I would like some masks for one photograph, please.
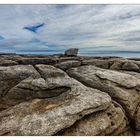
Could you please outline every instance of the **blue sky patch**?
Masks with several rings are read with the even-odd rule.
[[[4,39],[4,37],[2,36],[0,36],[0,40]]]
[[[23,28],[27,30],[28,30],[32,32],[36,33],[39,28],[44,26],[46,24],[44,23],[39,23],[35,25],[30,25]]]

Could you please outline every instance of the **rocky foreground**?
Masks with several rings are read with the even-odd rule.
[[[22,55],[10,54],[12,55],[1,54],[0,57],[0,135],[59,135],[63,136],[70,135],[86,135],[90,136],[97,135],[121,135],[125,136],[134,135],[140,135],[140,59],[128,59],[117,57],[87,57],[77,56],[69,57],[58,55],[47,56],[43,55]]]

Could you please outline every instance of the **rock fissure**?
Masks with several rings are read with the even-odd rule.
[[[0,131],[0,135],[25,135],[23,136],[32,135],[65,135],[63,136],[71,135],[85,136],[102,135],[139,135],[140,133],[140,65],[139,61],[116,57],[95,57],[77,56],[77,50],[72,49],[66,51],[65,55],[58,56],[20,55],[13,54],[12,56],[8,55],[1,55],[0,59],[5,60],[0,65]]]

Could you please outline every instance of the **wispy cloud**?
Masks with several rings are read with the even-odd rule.
[[[78,47],[82,51],[86,50],[86,52],[90,51],[89,52],[97,50],[109,50],[116,51],[120,50],[127,51],[140,51],[140,5],[0,5],[0,38],[3,37],[0,41],[0,51],[5,50],[13,49],[14,51],[25,50],[36,50],[40,49],[41,50],[45,49],[52,50],[64,50],[68,48],[74,47]]]

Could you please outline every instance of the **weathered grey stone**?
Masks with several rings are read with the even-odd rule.
[[[66,92],[71,89],[70,87],[63,85],[59,87],[60,86],[56,86],[55,88],[55,85],[51,86],[48,85],[48,81],[47,83],[43,78],[35,79],[29,78],[31,79],[26,79],[22,81],[14,87],[9,90],[6,96],[5,95],[2,99],[3,102],[0,103],[1,108],[5,108],[18,104],[22,102],[31,100],[37,98],[50,98],[59,96],[61,94]]]
[[[70,89],[69,85],[64,84],[67,83],[68,83],[66,77],[68,78],[67,74],[63,72],[63,71],[52,66],[46,65],[37,65],[36,68],[38,69],[38,72],[32,66],[27,66],[21,65],[23,66],[13,67],[3,67],[5,71],[4,71],[3,70],[2,75],[3,75],[5,79],[8,75],[8,78],[11,78],[13,82],[13,84],[12,85],[11,80],[7,79],[3,82],[2,80],[1,85],[3,87],[1,90],[1,94],[2,92],[3,94],[5,89],[5,93],[2,98],[1,97],[0,109],[3,109],[13,105],[15,105],[21,102],[30,100],[36,98],[47,98],[51,97],[56,96]],[[4,73],[4,72],[7,74],[4,76]],[[10,82],[10,85],[6,82]],[[13,70],[13,71],[11,70],[12,68]],[[39,72],[40,72],[40,74],[38,73]],[[42,76],[43,78],[40,77]]]
[[[82,65],[94,65],[101,68],[108,69],[109,67],[109,61],[103,60],[93,59],[89,59],[91,60],[84,60],[82,61]]]
[[[134,61],[134,62],[140,69],[140,61]],[[138,71],[139,72],[140,74],[140,71]]]
[[[5,55],[0,55],[0,122],[0,135],[111,135],[119,135],[123,136],[136,135],[140,135],[140,75],[139,71],[140,65],[140,61],[130,60],[125,58],[113,57],[100,57],[61,55],[21,55],[7,54]],[[20,66],[18,63],[25,64]],[[79,80],[80,82],[76,81],[75,79]],[[50,64],[48,65],[42,65],[44,64]]]
[[[108,80],[117,84],[123,87],[127,88],[131,88],[135,87],[140,86],[140,80],[135,77],[131,75],[120,72],[115,71],[111,70],[107,70],[95,67],[96,66],[89,65],[91,66],[81,66],[76,68],[72,68],[66,72],[69,72],[67,73],[74,77],[75,75],[75,78],[81,81],[83,79],[82,83],[83,82],[85,81],[83,80],[90,80],[92,81],[99,78],[104,80]]]
[[[140,69],[138,65],[132,62],[127,62],[123,64],[122,69],[123,70],[133,71],[140,72]]]
[[[66,70],[72,67],[77,67],[81,65],[81,62],[79,61],[74,60],[71,60],[67,61],[61,62],[55,65],[57,67],[63,70]]]
[[[41,89],[46,90],[52,89],[60,87],[69,87],[71,90],[62,91],[62,93],[58,95],[53,98],[48,98],[45,96],[51,96],[52,92],[38,93],[34,93],[36,98],[45,97],[45,99],[39,100],[33,100],[29,102],[25,102],[5,110],[0,112],[0,135],[54,135],[58,132],[72,125],[78,120],[87,115],[99,111],[104,110],[110,106],[111,102],[111,98],[105,93],[95,89],[89,88],[85,86],[79,82],[70,77],[63,71],[51,66],[39,65],[36,66],[42,74],[48,72],[49,76],[45,75],[44,79],[33,79],[35,80],[26,79],[18,84],[17,87],[23,89],[30,89],[36,91],[41,91]],[[52,76],[56,71],[60,71],[56,75]]]
[[[38,71],[44,79],[53,78],[57,78],[55,77],[59,78],[68,77],[68,75],[63,71],[59,69],[54,67],[55,66],[45,65],[39,64],[41,65],[37,65],[35,66]]]
[[[136,118],[135,114],[137,110],[137,107],[140,102],[140,79],[136,78],[136,77],[125,73],[109,70],[107,70],[95,67],[96,66],[89,65],[91,66],[83,66],[76,68],[72,68],[67,71],[68,74],[86,85],[100,90],[105,92],[109,93],[110,96],[120,104],[121,104],[127,113],[127,116],[133,120],[135,121],[140,118],[138,117]]]
[[[110,69],[115,70],[121,70],[122,64],[121,62],[114,62],[110,67]]]
[[[130,129],[129,129],[125,131],[118,135],[121,136],[134,136],[135,135],[133,131]]]
[[[33,66],[29,65],[23,66],[25,65],[15,65],[17,66],[12,66],[4,67],[0,66],[0,88],[1,86],[0,91],[0,96],[4,96],[8,91],[9,90],[16,85],[21,81],[24,79],[28,78],[29,77],[40,77],[39,73],[35,70]]]
[[[73,57],[68,56],[70,57],[66,56],[65,57],[61,57],[59,58],[59,62],[70,61],[75,61],[73,60],[78,61],[82,60],[81,59],[81,58],[77,56],[71,56]]]
[[[67,50],[66,49],[65,54],[67,56],[77,56],[78,52],[78,48],[71,48]]]
[[[11,66],[19,64],[18,63],[12,60],[0,60],[0,66]]]
[[[138,79],[140,79],[140,73],[139,73],[132,71],[128,71],[120,70],[120,72],[128,74],[133,76],[137,78]]]
[[[126,124],[125,115],[123,111],[122,111],[120,107],[115,107],[112,103],[109,108],[104,111],[94,113],[87,116],[78,121],[73,125],[69,128],[68,128],[57,135],[61,135],[78,136],[95,136],[103,135],[101,136],[108,135],[118,135],[124,131],[127,123]]]
[[[140,131],[140,103],[137,107],[137,109],[135,115],[135,122],[136,130]]]
[[[46,65],[50,64],[54,64],[57,63],[57,60],[52,58],[23,58],[16,61],[20,64],[28,65],[31,64],[29,65],[43,64],[48,64]]]
[[[112,82],[116,83],[121,86],[127,88],[131,88],[135,87],[140,86],[140,80],[135,77],[132,76],[128,74],[126,74],[119,72],[107,70],[105,71],[96,71],[95,75],[96,75],[100,78],[106,80],[108,80]]]

